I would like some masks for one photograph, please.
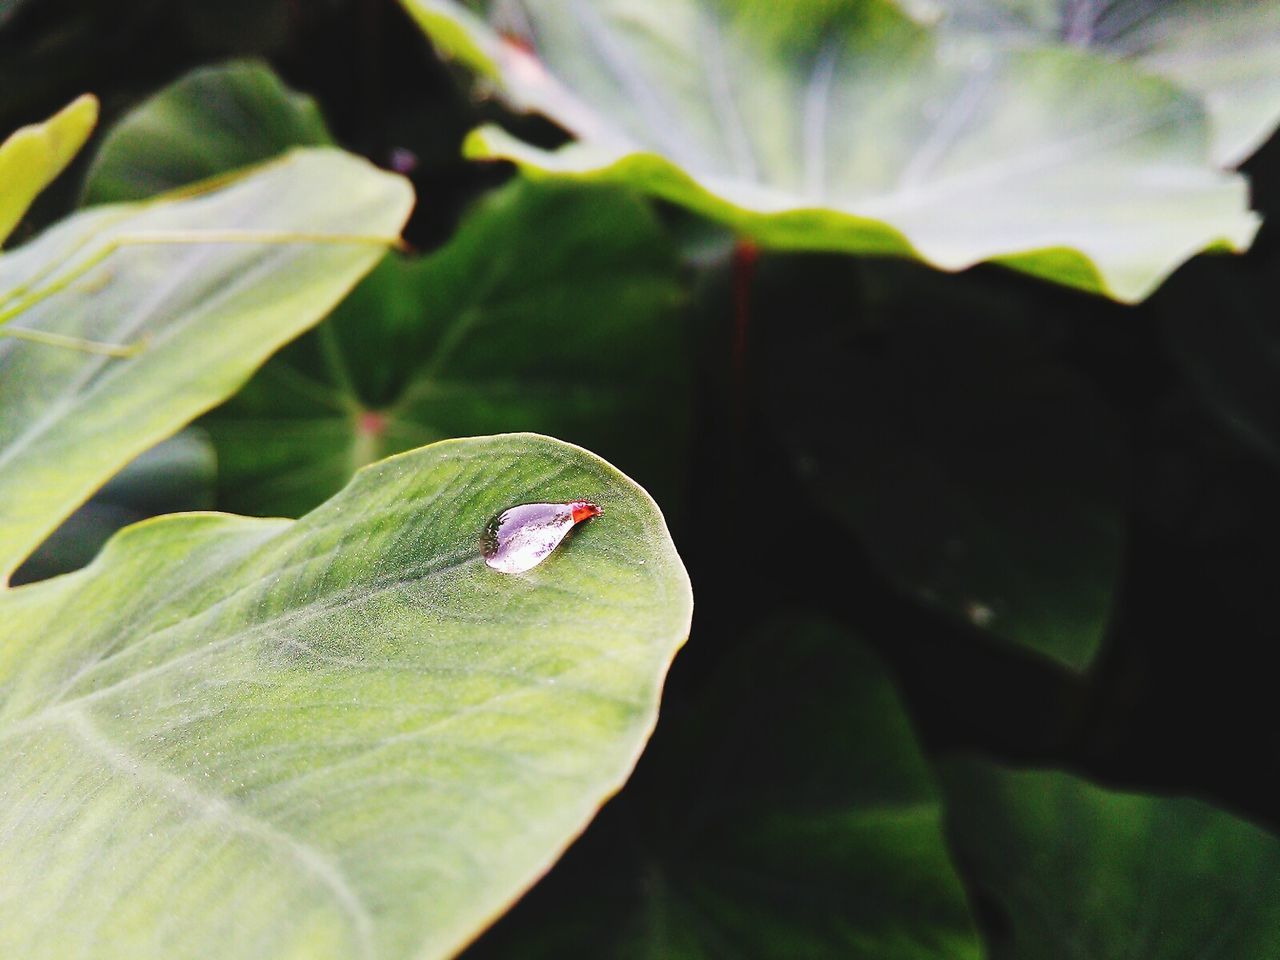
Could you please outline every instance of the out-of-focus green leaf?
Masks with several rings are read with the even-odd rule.
[[[84,94],[45,122],[20,128],[0,144],[0,245],[7,238],[38,194],[67,166],[87,139],[97,121],[99,104],[92,95]]]
[[[1111,792],[1063,772],[1014,771],[968,757],[943,765],[949,829],[960,863],[993,917],[990,960],[1071,960],[1121,956],[1135,960],[1204,960],[1208,958],[1260,958],[1272,955],[1280,941],[1280,842],[1266,831],[1195,800]]]
[[[941,18],[943,28],[963,38],[1003,39],[1018,44],[1061,43],[1093,49],[1170,79],[1200,96],[1207,108],[1211,123],[1213,159],[1221,166],[1234,166],[1246,159],[1273,133],[1280,115],[1280,4],[1255,0],[1111,0],[1107,2],[1080,2],[1076,0],[925,0]]]
[[[1168,350],[1219,420],[1244,443],[1280,468],[1280,319],[1274,309],[1280,289],[1280,256],[1258,262],[1253,270],[1242,269],[1243,262],[1197,262],[1178,275],[1153,303],[1162,318],[1161,331]]]
[[[608,452],[665,498],[681,488],[688,419],[687,349],[673,310],[680,293],[672,247],[645,205],[628,193],[610,188],[555,188],[516,183],[485,200],[444,249],[420,259],[388,258],[314,335],[287,349],[232,400],[203,421],[219,450],[219,503],[245,513],[297,515],[338,489],[357,467],[389,454],[438,439],[512,429],[535,429]]]
[[[0,593],[0,735],[8,745],[0,785],[0,954],[6,957],[239,960],[419,960],[451,956],[540,875],[627,777],[654,723],[663,675],[688,631],[692,602],[688,580],[654,501],[626,477],[582,449],[530,434],[440,443],[369,467],[339,495],[297,522],[194,513],[149,521],[121,531],[87,570]],[[515,577],[486,567],[478,545],[488,519],[515,503],[587,497],[606,509],[533,571]]]
[[[938,791],[884,666],[859,643],[819,621],[780,619],[770,624],[723,667],[695,712],[681,718],[679,728],[656,741],[648,772],[665,791],[656,797],[640,794],[634,821],[649,830],[626,838],[622,849],[574,872],[573,855],[545,882],[558,893],[561,910],[552,914],[534,892],[536,909],[514,914],[467,957],[564,958],[590,943],[592,956],[619,958],[679,957],[683,960],[737,956],[783,960],[975,960],[981,954],[964,895],[943,843]]]
[[[800,476],[833,515],[847,520],[849,533],[827,533],[836,540],[853,533],[883,570],[909,590],[986,629],[1078,670],[1088,665],[1101,643],[1119,573],[1124,537],[1125,448],[1118,423],[1094,387],[1055,355],[1049,316],[1023,317],[1015,295],[983,287],[975,278],[940,277],[914,267],[891,271],[879,263],[864,271],[868,287],[858,293],[839,264],[781,263],[777,274],[784,282],[762,288],[762,327],[774,320],[779,338],[800,348],[770,350],[777,429],[793,451]],[[789,299],[798,286],[819,306],[797,315]]]
[[[272,158],[294,146],[326,146],[333,142],[314,100],[286,88],[268,67],[255,61],[242,61],[194,71],[135,108],[110,130],[102,143],[87,176],[84,198],[89,204],[137,200]]]
[[[617,461],[667,504],[683,492],[689,404],[686,342],[672,309],[679,296],[676,259],[669,240],[644,204],[624,190],[513,185],[482,201],[445,248],[425,258],[387,258],[313,335],[288,348],[228,404],[203,422],[219,446],[219,505],[242,513],[297,516],[334,494],[362,464],[438,439],[515,430],[535,430],[588,446]],[[239,163],[280,151],[318,126],[310,100],[291,93],[263,66],[239,64],[196,72],[134,111],[107,138],[89,178],[88,195],[145,194],[153,186],[177,186],[226,171],[212,161]],[[186,142],[215,135],[248,147],[212,150],[207,158],[187,150]]]
[[[627,183],[718,219],[764,246],[898,254],[952,271],[989,260],[1129,302],[1143,299],[1177,266],[1199,250],[1247,248],[1256,229],[1242,178],[1217,170],[1208,152],[1205,110],[1194,95],[1128,64],[1066,46],[1034,48],[946,44],[885,1],[776,3],[669,0],[639,5],[623,0],[530,0],[517,6],[489,3],[494,27],[447,0],[403,0],[440,48],[465,60],[518,107],[544,113],[573,134],[576,141],[553,152],[532,146],[495,127],[480,128],[467,142],[470,156],[512,159],[531,175]]]
[[[406,219],[414,197],[407,182],[335,150],[300,151],[211,193],[144,204],[104,207],[74,215],[0,261],[0,582],[66,517],[124,464],[233,392],[269,354],[321,318],[382,255]],[[112,356],[18,337],[69,338],[134,349],[128,356]]]
[[[202,430],[188,429],[142,454],[112,478],[87,502],[68,517],[13,575],[12,582],[18,584],[39,580],[81,568],[89,563],[113,533],[127,525],[165,513],[212,509],[214,502],[216,458],[211,442]]]

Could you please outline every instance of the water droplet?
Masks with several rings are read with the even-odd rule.
[[[487,566],[505,573],[518,573],[526,571],[541,563],[563,540],[576,524],[602,514],[602,509],[590,501],[578,500],[566,503],[537,503],[515,506],[496,516],[487,526],[483,537],[482,550]]]

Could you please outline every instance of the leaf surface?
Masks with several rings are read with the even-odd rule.
[[[1235,166],[1247,159],[1273,133],[1280,115],[1280,5],[1252,0],[1118,0],[1102,3],[1063,0],[928,0],[944,17],[942,27],[959,35],[1006,38],[1015,43],[1061,42],[1094,50],[1132,63],[1144,71],[1166,77],[1200,96],[1210,116],[1213,158],[1220,166]]]
[[[1061,771],[1012,771],[986,761],[963,757],[943,765],[949,827],[959,859],[1000,921],[990,942],[992,960],[1073,960],[1080,957],[1125,957],[1134,960],[1195,960],[1268,956],[1280,940],[1280,841],[1260,828],[1196,800],[1109,791]]]
[[[330,146],[333,142],[314,99],[288,89],[265,64],[255,61],[237,61],[194,71],[134,108],[105,135],[86,177],[84,200],[90,204],[139,200],[269,159],[295,146]]]
[[[128,527],[84,571],[0,593],[0,728],[8,759],[0,776],[0,954],[32,958],[400,958],[445,957],[458,950],[541,874],[627,776],[653,725],[663,674],[688,631],[692,600],[688,581],[654,501],[611,466],[576,447],[533,434],[438,443],[370,466],[337,496],[297,522],[202,514],[175,515]],[[526,575],[503,575],[483,565],[478,542],[489,518],[517,502],[571,500],[588,494],[607,510]]]
[[[697,704],[675,725],[661,730],[638,776],[621,799],[619,822],[606,823],[612,808],[537,890],[467,957],[566,957],[588,942],[596,956],[632,960],[655,957],[706,958],[745,956],[767,960],[978,960],[979,946],[962,889],[942,838],[940,794],[885,667],[861,644],[822,621],[778,616],[723,664]]]
[[[1077,671],[1087,667],[1101,645],[1111,613],[1126,537],[1127,450],[1120,420],[1099,389],[1066,360],[1059,339],[1077,317],[1040,299],[1038,309],[1006,285],[991,285],[979,277],[930,274],[914,264],[873,264],[861,272],[862,285],[851,281],[847,265],[791,259],[764,276],[758,287],[762,329],[777,328],[779,340],[765,346],[772,372],[771,398],[777,432],[790,447],[798,476],[832,516],[848,525],[825,533],[825,548],[838,554],[850,536],[899,586],[961,618]],[[808,290],[814,308],[796,313],[791,290]],[[783,350],[782,341],[805,345],[801,350]]]
[[[107,206],[75,215],[0,259],[0,492],[0,582],[54,527],[125,463],[231,393],[277,348],[319,320],[380,257],[397,235],[412,205],[412,190],[404,180],[335,150],[300,151],[215,191],[132,206]],[[16,339],[23,335],[80,339],[135,349],[130,356],[113,356]],[[268,238],[301,237],[297,242],[251,241],[264,232]],[[225,242],[196,242],[199,232],[223,236]],[[113,247],[129,236],[146,241]]]
[[[1257,229],[1242,177],[1217,170],[1208,152],[1208,119],[1197,97],[1132,65],[1067,46],[951,45],[883,0],[838,5],[810,0],[779,11],[769,3],[668,0],[638,6],[625,0],[530,0],[519,5],[484,4],[493,24],[447,0],[403,0],[437,45],[477,70],[517,108],[544,113],[577,138],[557,151],[537,148],[492,125],[473,132],[466,147],[473,157],[510,159],[531,175],[627,183],[716,219],[765,246],[910,256],[949,271],[989,260],[1126,301],[1142,300],[1180,263],[1203,249],[1244,249]]]
[[[98,102],[91,94],[81,96],[43,123],[30,125],[17,130],[0,144],[0,245],[4,242],[36,197],[72,160],[91,133],[98,116]]]

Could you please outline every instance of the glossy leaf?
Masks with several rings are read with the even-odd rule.
[[[736,956],[783,960],[977,960],[979,948],[962,890],[942,840],[939,794],[884,666],[860,644],[819,620],[777,619],[724,663],[698,705],[658,735],[644,769],[627,791],[617,846],[600,848],[595,828],[531,897],[467,957],[568,957],[589,943],[593,956],[617,958],[681,957],[690,960]],[[647,784],[658,784],[660,794],[644,793]]]
[[[70,163],[90,134],[98,118],[98,101],[91,95],[86,94],[78,98],[45,122],[24,127],[13,133],[0,144],[0,245],[7,238],[38,194]]]
[[[1280,940],[1280,840],[1260,828],[1196,800],[1109,791],[1063,772],[1012,771],[981,760],[963,759],[944,764],[949,826],[959,858],[995,920],[990,945],[990,960],[1074,960],[1081,957],[1125,957],[1134,960],[1200,960],[1207,957],[1238,958],[1271,956]]]
[[[296,515],[333,493],[361,464],[433,440],[512,429],[534,429],[592,446],[622,462],[666,503],[681,490],[683,454],[688,432],[687,350],[673,308],[681,295],[671,245],[646,207],[633,196],[610,188],[570,189],[514,184],[485,199],[443,249],[420,259],[388,258],[317,332],[272,360],[239,395],[203,421],[219,448],[219,503],[245,513]]]
[[[799,351],[770,347],[776,428],[791,449],[799,476],[832,515],[847,522],[831,543],[852,535],[887,574],[914,594],[978,626],[1080,671],[1101,646],[1120,570],[1124,544],[1127,469],[1121,425],[1097,389],[1064,360],[1054,338],[1061,318],[1043,305],[1034,315],[1014,291],[990,287],[975,277],[944,277],[904,264],[894,271],[879,263],[863,272],[863,289],[850,282],[842,264],[782,262],[775,281],[762,285],[759,309]],[[791,288],[807,288],[819,307],[792,319]]]
[[[243,61],[195,70],[132,110],[106,134],[87,175],[84,200],[89,204],[137,200],[270,159],[294,146],[325,146],[333,142],[314,100],[287,89],[270,69],[257,61]]]
[[[336,151],[299,152],[212,193],[133,206],[110,206],[72,216],[30,243],[0,258],[0,317],[11,314],[0,330],[0,567],[2,581],[55,526],[128,461],[234,391],[270,353],[320,319],[381,256],[406,219],[413,197],[407,182]],[[16,337],[71,338],[133,351],[125,357],[24,340]],[[223,242],[197,242],[200,231]]]
[[[1280,115],[1280,4],[1250,0],[1118,0],[1104,3],[1063,0],[927,0],[933,15],[942,14],[942,27],[961,36],[979,35],[1023,43],[1061,42],[1098,51],[1174,81],[1202,98],[1210,116],[1213,160],[1221,166],[1235,166],[1249,157],[1274,131]]]
[[[689,629],[690,586],[655,503],[625,476],[581,449],[529,434],[442,443],[370,466],[339,495],[297,522],[202,514],[171,516],[126,528],[85,571],[0,593],[0,727],[8,758],[0,777],[0,954],[34,959],[92,955],[96,960],[430,958],[451,956],[542,873],[628,774],[654,723],[663,674]],[[507,577],[484,566],[478,542],[488,518],[515,502],[570,498],[588,492],[609,511],[532,572]]]
[[[493,27],[449,0],[403,0],[440,48],[477,69],[518,108],[543,112],[577,137],[560,150],[540,150],[493,126],[475,131],[466,145],[470,156],[512,159],[531,175],[627,183],[717,219],[765,246],[898,254],[953,271],[988,260],[1127,301],[1142,300],[1181,262],[1202,249],[1244,249],[1257,229],[1242,178],[1216,170],[1207,151],[1207,119],[1196,97],[1129,65],[1071,48],[939,45],[933,33],[881,0],[789,5],[784,13],[761,1],[729,5],[710,0],[665,0],[640,7],[624,0],[531,0]],[[511,5],[486,4],[500,14]]]

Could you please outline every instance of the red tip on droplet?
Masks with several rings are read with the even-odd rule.
[[[603,512],[599,506],[589,501],[583,500],[579,500],[569,504],[572,510],[572,519],[575,524],[599,515]]]

